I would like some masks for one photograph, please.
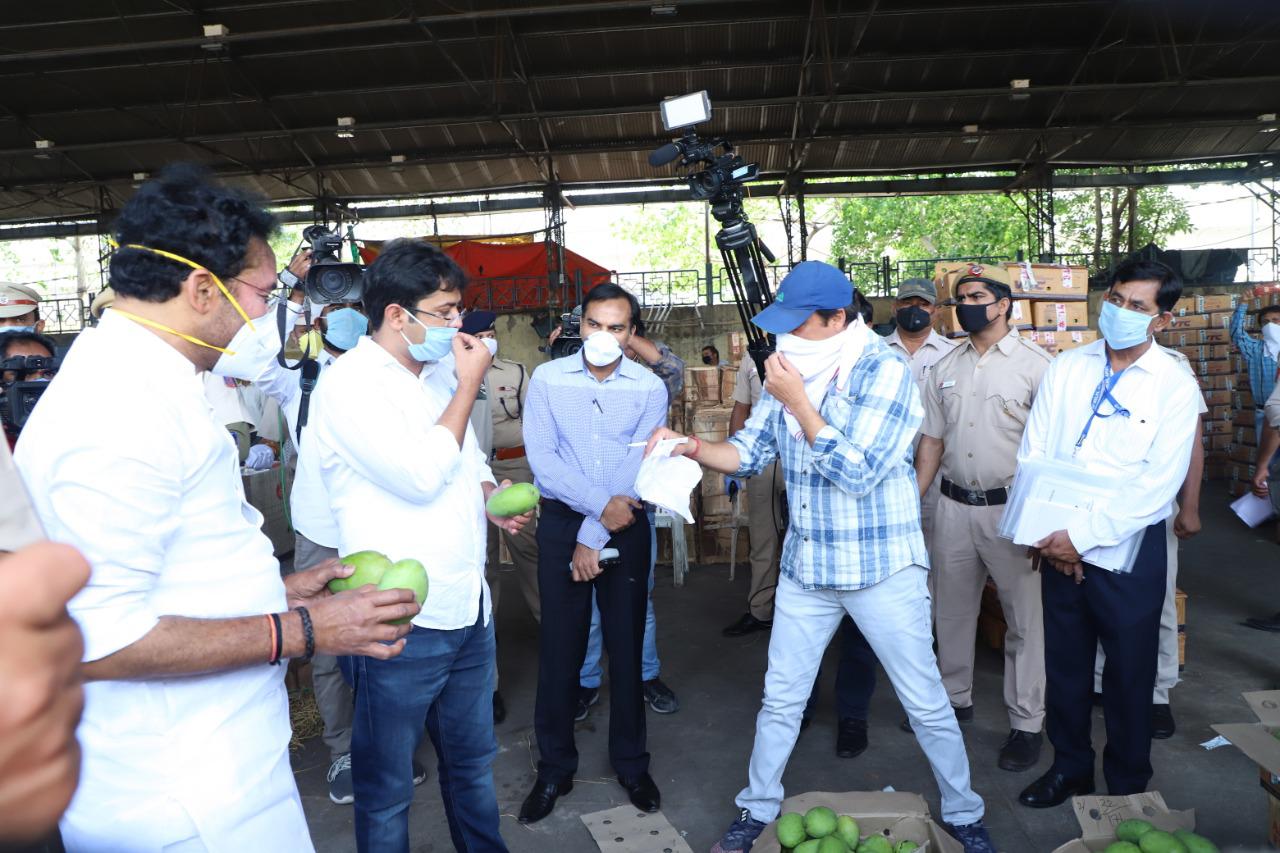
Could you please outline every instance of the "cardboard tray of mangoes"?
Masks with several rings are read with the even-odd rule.
[[[963,846],[932,819],[927,804],[919,794],[877,791],[873,792],[810,792],[789,797],[782,803],[781,814],[798,813],[802,815],[817,807],[828,807],[837,815],[848,815],[857,821],[859,835],[863,841],[874,836],[885,837],[891,851],[904,841],[918,845],[913,853],[963,853]],[[777,820],[768,825],[752,847],[753,853],[780,853],[784,850],[779,841],[777,833]],[[873,850],[884,845],[876,844],[866,849]],[[846,847],[853,853],[858,850]]]

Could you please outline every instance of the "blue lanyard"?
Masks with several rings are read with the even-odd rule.
[[[1104,371],[1102,380],[1093,392],[1091,404],[1092,411],[1075,445],[1073,456],[1080,450],[1089,432],[1095,418],[1107,418],[1115,415],[1119,415],[1126,418],[1130,417],[1130,412],[1119,403],[1111,393],[1124,371],[1113,373],[1108,360],[1104,363]],[[1105,400],[1112,406],[1112,411],[1104,414],[1099,410]]]

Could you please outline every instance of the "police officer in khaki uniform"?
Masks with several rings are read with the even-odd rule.
[[[1017,335],[1007,323],[1013,307],[1008,276],[999,268],[975,265],[956,281],[957,322],[970,336],[934,366],[924,393],[925,415],[916,462],[917,479],[924,489],[941,473],[941,496],[936,512],[930,546],[936,592],[934,600],[939,669],[959,720],[973,719],[972,689],[976,627],[983,587],[989,575],[996,582],[1007,626],[1005,644],[1004,698],[1012,729],[999,753],[999,767],[1016,772],[1035,766],[1040,753],[1045,703],[1045,678],[1040,574],[1033,570],[1027,549],[997,535],[997,530],[1013,479],[1022,434],[1038,388],[1052,358],[1041,348]]]
[[[522,433],[522,415],[530,371],[521,363],[496,357],[498,346],[495,328],[496,314],[486,311],[472,311],[464,318],[463,331],[480,339],[495,356],[472,412],[472,423],[482,450],[489,454],[490,467],[497,482],[532,483],[534,478],[525,455]],[[540,599],[537,581],[536,519],[514,535],[488,524],[486,580],[490,588],[493,612],[498,613],[501,588],[498,575],[500,563],[499,534],[504,541],[514,563],[523,595],[534,618],[540,621]],[[502,722],[506,715],[505,703],[495,688],[494,699],[494,722]]]
[[[29,286],[23,284],[0,282],[0,334],[9,331],[19,331],[43,333],[45,322],[40,316],[39,306],[42,300],[40,294]]]

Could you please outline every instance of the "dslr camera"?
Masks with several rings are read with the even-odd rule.
[[[339,256],[344,240],[342,235],[321,225],[311,225],[303,231],[303,241],[310,244],[311,252],[311,265],[304,283],[304,289],[308,300],[318,304],[361,302],[363,294],[363,278],[364,266],[359,263],[342,261]]]
[[[12,382],[0,382],[0,424],[5,432],[17,435],[25,425],[38,401],[49,385],[49,378],[30,380],[26,378],[29,374],[56,372],[61,359],[41,356],[12,356],[0,361],[0,374],[12,372],[17,378]]]

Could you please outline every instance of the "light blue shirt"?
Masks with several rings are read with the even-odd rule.
[[[1233,342],[1245,360],[1252,395],[1256,406],[1262,407],[1276,385],[1277,361],[1267,354],[1262,340],[1251,337],[1245,330],[1245,318],[1248,302],[1241,302],[1237,307],[1231,321],[1230,334]]]
[[[646,441],[655,429],[665,424],[669,398],[663,382],[648,370],[624,357],[612,374],[600,382],[588,371],[580,352],[540,365],[532,375],[524,410],[523,435],[528,461],[534,473],[535,483],[544,496],[559,501],[585,516],[577,537],[579,543],[598,550],[604,547],[612,536],[599,519],[610,499],[618,495],[636,498],[635,479],[643,458],[644,446],[628,447],[632,443]]]
[[[923,417],[920,396],[909,366],[875,334],[868,333],[864,352],[854,364],[842,391],[832,387],[819,408],[826,423],[813,445],[788,433],[781,404],[765,390],[743,429],[728,440],[739,450],[741,467],[735,476],[754,476],[775,459],[781,459],[791,515],[781,558],[781,573],[807,588],[850,590],[871,586],[912,565],[929,566],[920,520],[920,503],[913,465],[912,444]]]

